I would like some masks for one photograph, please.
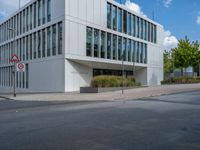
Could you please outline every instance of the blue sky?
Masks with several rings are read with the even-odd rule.
[[[200,42],[200,24],[197,24],[197,17],[200,16],[200,0],[131,0],[131,2],[133,2],[139,5],[144,13],[145,14],[150,18],[152,18],[152,15],[154,11],[155,21],[158,22],[164,26],[165,30],[169,30],[177,39],[183,38],[187,36],[192,40],[199,40]],[[166,7],[165,5],[168,1],[168,5]],[[123,3],[125,3],[125,0],[122,0]]]

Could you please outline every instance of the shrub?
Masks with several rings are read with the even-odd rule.
[[[125,87],[130,87],[135,86],[135,78],[133,77],[129,77],[125,79],[121,78],[123,77],[117,76],[107,76],[103,75],[101,76],[97,76],[92,79],[91,84],[92,87],[119,87],[123,86],[123,83]]]
[[[183,84],[196,83],[200,83],[200,78],[198,77],[199,78],[187,77],[177,77],[175,78],[170,78],[166,80],[162,81],[161,80],[161,84]]]

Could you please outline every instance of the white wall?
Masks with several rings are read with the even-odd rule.
[[[29,64],[29,90],[32,91],[47,92],[45,91],[52,92],[50,91],[57,92],[64,92],[64,62],[63,58],[61,59],[57,59],[45,60],[32,63]]]
[[[90,86],[90,83],[92,79],[93,74],[92,73],[92,68],[90,68],[86,66],[70,61],[66,60],[65,63],[65,91],[68,92],[75,91],[79,91],[81,86]]]
[[[164,80],[163,79],[163,55],[164,49],[163,45],[164,37],[164,31],[162,27],[163,26],[158,26],[157,31],[157,44],[148,43],[148,61],[147,78],[148,84],[149,86],[156,85],[160,85],[160,81]]]

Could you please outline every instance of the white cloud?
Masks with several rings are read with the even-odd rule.
[[[125,4],[126,7],[131,10],[137,13],[138,14],[143,15],[141,16],[147,17],[143,12],[141,8],[138,4],[135,3],[130,1],[131,0],[127,0]]]
[[[200,24],[200,16],[198,16],[197,19],[197,21],[196,21],[199,26]]]
[[[4,19],[13,13],[18,9],[19,5],[19,0],[0,0],[0,16],[3,20]],[[21,0],[21,6],[22,6],[29,2],[31,0]]]
[[[165,49],[165,50],[170,51],[172,49],[177,47],[178,43],[178,41],[176,37],[172,35],[170,31],[166,30],[168,31],[165,31],[165,36],[163,44]]]
[[[172,4],[172,0],[163,0],[164,6],[167,8]]]

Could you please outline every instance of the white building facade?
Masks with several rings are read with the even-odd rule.
[[[26,65],[26,72],[18,72],[16,76],[17,80],[16,85],[18,92],[65,92],[78,91],[83,86],[89,86],[93,77],[99,75],[122,75],[122,61],[124,61],[125,72],[125,76],[134,75],[137,81],[147,86],[158,85],[163,78],[163,48],[164,30],[161,25],[128,9],[124,6],[112,0],[33,0],[0,24],[0,88],[10,92],[13,87],[13,65],[10,61],[12,54],[17,54],[22,62]],[[16,36],[14,39],[14,32],[8,28],[14,28],[16,32]]]

